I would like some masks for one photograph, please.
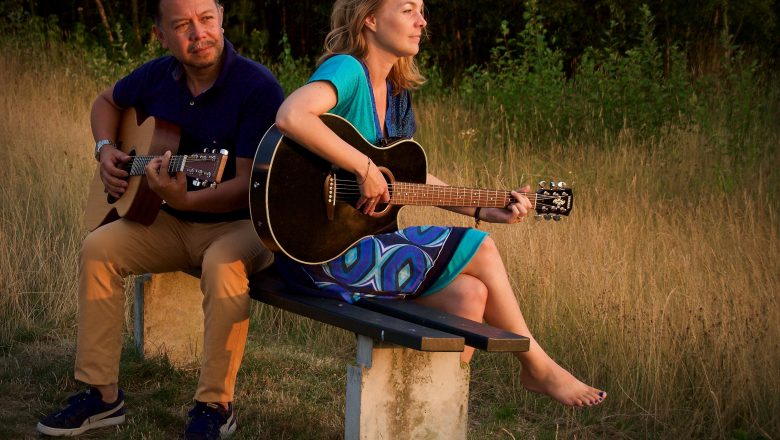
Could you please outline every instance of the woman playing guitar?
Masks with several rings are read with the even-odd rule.
[[[514,353],[522,364],[521,381],[528,390],[546,394],[567,406],[589,406],[599,404],[607,394],[583,383],[552,360],[532,336],[521,312],[495,244],[485,232],[470,228],[423,226],[365,237],[337,258],[323,264],[305,265],[277,253],[277,266],[288,281],[316,287],[325,295],[337,296],[347,301],[357,301],[364,296],[392,296],[412,299],[420,303],[529,337],[531,342],[529,351]],[[380,145],[392,138],[411,137],[416,129],[409,91],[424,83],[414,61],[426,24],[421,0],[337,0],[332,11],[331,28],[319,66],[306,85],[292,93],[282,105],[275,123],[282,133],[336,166],[355,175],[360,195],[355,207],[371,217],[381,205],[390,201],[390,193],[384,176],[370,158],[343,140],[323,123],[319,116],[327,112],[341,116],[354,125],[365,138]],[[498,223],[516,223],[522,221],[532,207],[525,194],[531,188],[525,187],[511,193],[515,201],[502,208],[442,207],[481,220]],[[427,184],[446,185],[440,179],[428,174]],[[461,358],[470,361],[474,349],[467,347]]]

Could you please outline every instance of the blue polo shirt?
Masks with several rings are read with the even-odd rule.
[[[192,96],[187,86],[183,66],[172,56],[166,56],[147,62],[116,83],[113,92],[113,99],[121,108],[134,107],[141,113],[165,120],[181,127],[181,139],[177,154],[188,154],[202,152],[204,148],[229,150],[229,154],[222,181],[228,180],[235,177],[235,157],[253,158],[257,147],[264,133],[274,122],[277,111],[283,99],[283,92],[278,82],[265,66],[237,54],[230,42],[225,40],[222,67],[217,79],[211,88],[197,96]],[[176,210],[164,204],[163,209],[180,218],[188,221],[211,222],[227,221],[249,218],[249,210],[245,208],[226,213],[208,213]],[[197,187],[188,178],[188,191],[203,190]]]

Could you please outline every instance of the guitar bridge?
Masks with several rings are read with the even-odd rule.
[[[323,190],[323,194],[325,202],[326,212],[327,219],[330,221],[334,220],[337,189],[336,182],[337,180],[335,171],[331,170],[326,179]]]

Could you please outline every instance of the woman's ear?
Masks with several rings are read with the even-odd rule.
[[[364,21],[364,25],[369,29],[374,32],[376,31],[376,16],[373,14],[367,17]]]

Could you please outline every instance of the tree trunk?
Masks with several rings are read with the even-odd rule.
[[[139,15],[138,0],[131,0],[131,8],[133,28],[136,40],[139,45],[141,44],[141,37],[139,19]]]
[[[105,10],[101,1],[102,0],[95,0],[96,5],[108,38],[109,43],[113,43],[114,41],[110,26],[106,16]]]

